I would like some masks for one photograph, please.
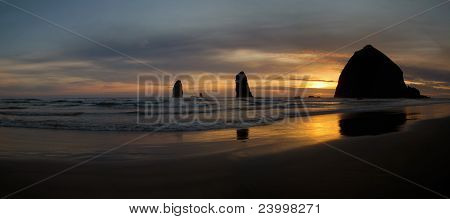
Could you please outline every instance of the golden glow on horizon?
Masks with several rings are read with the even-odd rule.
[[[307,88],[325,89],[334,89],[336,87],[336,83],[332,82],[328,82],[314,81],[309,81],[306,87]]]
[[[248,74],[250,87],[257,96],[268,95],[262,93],[267,92],[277,96],[288,96],[286,91],[290,89],[311,89],[311,95],[332,96],[333,91],[336,87],[339,75],[346,62],[351,55],[346,53],[328,54],[321,51],[307,50],[288,52],[270,52],[248,49],[237,49],[233,50],[218,50],[210,56],[211,61],[243,67],[233,72],[224,72],[220,73],[203,71],[180,72],[191,79],[186,79],[181,78],[186,96],[195,95],[201,92],[213,91],[212,96],[224,96],[231,95],[234,91],[234,75],[242,69]],[[72,94],[81,95],[85,94],[89,95],[104,94],[135,95],[137,85],[134,81],[137,74],[145,72],[111,72],[111,75],[122,74],[121,78],[131,78],[127,81],[117,81],[111,80],[104,73],[96,75],[96,71],[105,72],[105,68],[92,61],[54,61],[31,63],[10,60],[0,59],[0,64],[2,68],[0,72],[0,86],[14,88],[21,90],[20,94],[10,88],[11,93],[18,95],[52,95],[56,93],[63,95],[68,95]],[[440,92],[445,94],[450,88],[446,82],[439,81],[407,80],[406,84],[436,89],[433,93]],[[172,87],[171,82],[161,86],[164,94],[170,96]],[[201,85],[199,78],[206,75],[214,77],[221,74],[220,78],[212,79]],[[93,73],[92,77],[85,72],[77,75],[76,71],[82,72],[86,70]],[[174,78],[181,73],[173,73]],[[303,76],[308,76],[308,80],[303,80]],[[32,72],[30,73],[16,73],[14,72]],[[71,72],[64,72],[67,68]],[[127,62],[127,60],[116,60]],[[433,94],[424,92],[424,94]]]

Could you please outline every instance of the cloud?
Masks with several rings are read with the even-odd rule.
[[[450,84],[450,69],[436,69],[423,67],[413,66],[405,66],[404,65],[403,70],[405,73],[405,78],[406,80],[427,81],[439,81],[444,82],[448,84]]]
[[[194,0],[175,3],[161,0],[124,2],[120,1],[77,1],[64,4],[58,1],[45,0],[38,2],[25,0],[16,2],[21,6],[123,53],[173,74],[188,73],[226,73],[233,74],[241,70],[262,74],[276,73],[281,74],[291,73],[295,79],[307,74],[318,87],[327,82],[329,89],[335,83],[343,66],[354,51],[369,43],[373,44],[392,58],[400,62],[408,80],[449,82],[449,72],[445,70],[450,56],[450,31],[447,27],[450,15],[440,8],[374,37],[332,54],[327,53],[432,5],[434,1],[368,1],[345,0],[340,2],[287,0],[282,3],[266,0],[250,1],[214,1]],[[17,82],[16,88],[0,82],[0,86],[8,87],[9,93],[20,92],[34,83],[45,84],[53,83],[61,85],[35,86],[50,93],[57,89],[64,90],[67,81],[81,85],[102,87],[104,83],[134,83],[138,74],[145,73],[160,74],[154,70],[109,50],[77,37],[20,12],[13,8],[0,4],[0,28],[7,30],[0,37],[0,72],[6,77]]]

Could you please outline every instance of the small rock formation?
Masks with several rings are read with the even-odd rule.
[[[236,140],[248,140],[249,138],[249,129],[237,129],[236,132]]]
[[[172,97],[177,98],[182,98],[183,96],[183,89],[182,84],[180,80],[177,80],[174,85],[173,88],[173,93]]]
[[[248,85],[247,77],[243,71],[242,71],[236,75],[236,81],[235,79],[236,84],[236,88],[235,89],[236,93],[236,97],[239,98],[253,97],[253,96]]]
[[[396,64],[384,54],[372,46],[368,45],[361,50],[355,52],[342,71],[338,83],[335,93],[335,98],[424,98],[425,96],[420,95],[420,91],[415,88],[407,86],[404,81],[403,73],[399,66]]]

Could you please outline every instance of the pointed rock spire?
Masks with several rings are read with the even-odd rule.
[[[174,85],[173,88],[173,92],[172,97],[177,98],[182,98],[183,96],[183,89],[182,84],[180,80],[177,80]]]
[[[236,88],[235,89],[236,93],[236,97],[238,98],[253,97],[253,96],[248,85],[247,77],[243,71],[242,71],[236,75],[236,81],[235,79],[236,84]]]

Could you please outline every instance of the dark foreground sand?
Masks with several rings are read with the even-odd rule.
[[[425,108],[417,107],[398,109],[394,113],[377,115],[376,121],[356,118],[337,114],[313,117],[310,122],[279,124],[242,130],[227,130],[181,133],[160,133],[152,134],[108,154],[8,197],[13,198],[442,198],[450,195],[450,129],[449,104]],[[143,134],[141,133],[101,133],[10,128],[0,128],[1,147],[0,152],[0,195],[5,196],[111,148]],[[377,168],[359,159],[367,161],[384,169]],[[363,125],[368,123],[374,123],[368,127]]]

